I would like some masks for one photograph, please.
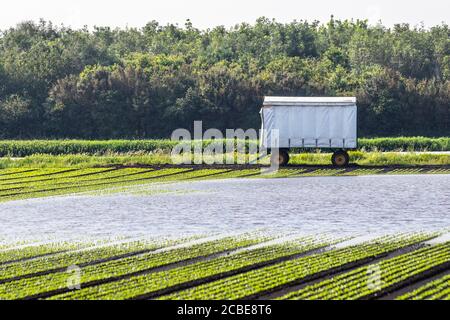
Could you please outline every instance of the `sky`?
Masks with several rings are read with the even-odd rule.
[[[122,27],[142,27],[151,20],[156,20],[162,24],[173,23],[184,25],[186,19],[190,19],[195,27],[205,29],[220,25],[229,27],[242,22],[254,23],[257,18],[263,16],[275,19],[280,22],[289,22],[295,20],[311,20],[328,21],[331,15],[341,19],[368,19],[371,24],[375,24],[381,20],[384,25],[389,26],[402,22],[418,25],[423,23],[427,28],[444,22],[448,24],[450,19],[450,1],[446,0],[344,0],[233,0],[162,0],[156,1],[134,0],[30,0],[9,0],[2,3],[0,7],[0,29],[6,29],[26,20],[37,20],[41,18],[49,20],[58,25],[63,24],[74,28],[98,26]]]

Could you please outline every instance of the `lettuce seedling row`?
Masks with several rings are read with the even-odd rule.
[[[343,169],[310,167],[306,168],[282,168],[275,173],[262,176],[260,167],[250,168],[237,167],[219,168],[206,168],[202,166],[181,167],[173,166],[162,167],[154,166],[143,166],[141,167],[126,167],[80,168],[38,169],[34,168],[26,169],[6,169],[0,170],[0,202],[16,200],[78,193],[97,190],[110,189],[112,185],[116,187],[143,184],[189,180],[223,179],[234,178],[279,178],[325,176],[345,176],[383,174],[417,174],[421,173],[440,174],[450,174],[450,168],[436,168],[432,167],[395,169],[389,168],[349,168]]]
[[[324,272],[360,261],[365,261],[379,257],[391,252],[418,242],[424,241],[431,236],[422,234],[420,235],[404,235],[397,237],[389,237],[354,246],[347,247],[283,262],[278,264],[259,269],[254,270],[175,293],[166,297],[168,299],[242,299],[254,298],[275,291],[280,290],[287,286],[294,285],[321,275]]]
[[[399,283],[403,283],[411,278],[435,267],[444,266],[450,262],[450,243],[427,247],[389,259],[380,261],[379,263],[368,265],[326,280],[285,295],[280,299],[305,299],[318,300],[341,299],[345,300],[367,298],[375,295],[382,295],[390,288]]]
[[[275,244],[226,256],[219,257],[214,259],[165,271],[134,277],[117,282],[105,284],[101,286],[88,288],[68,293],[57,297],[58,298],[68,298],[97,299],[101,297],[105,299],[126,299],[147,296],[154,296],[177,286],[179,288],[181,284],[187,284],[189,287],[192,283],[204,280],[210,280],[214,277],[222,277],[233,271],[238,272],[246,267],[257,267],[257,263],[270,262],[276,263],[277,258],[287,257],[297,254],[304,253],[311,250],[321,248],[330,244],[332,240],[305,238],[297,241],[285,244]]]
[[[99,258],[110,257],[111,251],[101,251],[89,252],[86,257],[77,260],[78,263],[73,263],[72,257],[63,257],[64,265],[76,265],[81,268],[81,284],[85,285],[107,281],[117,280],[128,274],[132,274],[177,262],[183,261],[207,255],[219,253],[260,243],[269,239],[266,237],[257,238],[246,235],[245,236],[227,237],[186,247],[176,248],[158,253],[150,251],[156,249],[155,245],[144,253],[135,252],[132,256],[124,257],[116,256],[113,260],[112,258],[100,260]],[[38,274],[32,277],[25,277],[14,281],[10,281],[0,284],[0,298],[15,299],[25,298],[31,296],[44,296],[44,293],[51,292],[63,292],[67,286],[67,280],[70,276],[65,269],[45,274]],[[115,248],[114,254],[125,251],[127,246]],[[86,263],[86,258],[91,259],[89,263]]]
[[[427,283],[412,291],[398,297],[397,300],[450,300],[450,274],[447,274],[434,281]]]
[[[423,244],[440,233],[428,233],[389,235],[354,245],[334,247],[345,239],[324,236],[302,236],[283,238],[258,232],[224,236],[212,239],[190,238],[163,240],[136,240],[110,244],[106,242],[20,243],[18,248],[4,243],[0,252],[0,299],[167,299],[252,299],[270,296],[282,299],[359,299],[378,298],[392,293],[400,299],[449,299],[450,281],[450,242],[435,244]],[[78,266],[80,287],[72,288],[67,285],[72,275],[69,269],[74,266]],[[405,294],[403,288],[415,288]],[[420,282],[420,288],[413,285]],[[395,295],[396,291],[403,293]]]

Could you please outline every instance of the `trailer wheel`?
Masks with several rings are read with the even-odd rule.
[[[289,155],[287,151],[283,150],[279,150],[277,157],[273,152],[271,155],[271,163],[272,165],[283,166],[287,165],[289,161]]]
[[[349,163],[349,157],[348,153],[344,150],[340,150],[335,152],[334,152],[332,156],[332,162],[334,166],[343,167],[348,165]]]

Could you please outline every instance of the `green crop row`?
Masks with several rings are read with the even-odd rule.
[[[228,272],[235,271],[247,267],[281,258],[298,254],[323,247],[337,240],[324,239],[302,238],[295,241],[282,244],[275,244],[248,250],[225,256],[218,257],[214,259],[172,269],[143,275],[80,290],[71,292],[61,295],[54,296],[53,299],[127,299],[161,290],[188,282],[196,281]]]
[[[63,168],[44,168],[44,169],[37,170],[39,169],[28,170],[24,172],[23,170],[18,171],[14,173],[5,174],[0,176],[0,181],[2,184],[5,183],[19,181],[29,179],[36,177],[44,177],[48,175],[52,175],[58,173],[63,173],[71,171],[73,169]],[[4,172],[2,171],[7,170],[9,169],[2,169],[4,170],[0,170],[0,172]]]
[[[148,177],[152,179],[158,178],[158,181],[163,180],[169,181],[173,180],[194,179],[198,180],[215,178],[216,179],[244,177],[260,177],[275,178],[301,176],[347,175],[379,173],[383,169],[358,169],[348,172],[344,169],[320,169],[312,171],[308,171],[304,169],[281,169],[274,173],[262,174],[260,169],[247,169],[241,170],[219,169],[205,169],[201,170],[179,169],[171,169],[155,170],[148,168],[127,168],[114,170],[105,168],[95,168],[93,169],[82,169],[66,172],[57,173],[57,171],[50,175],[46,175],[47,171],[41,174],[36,174],[31,177],[27,177],[10,181],[0,182],[0,195],[17,194],[17,190],[26,191],[45,191],[45,186],[51,185],[53,190],[62,189],[73,186],[89,186],[92,182],[95,186],[97,182],[104,182],[109,186],[109,179],[113,179],[119,183],[124,183],[135,180],[140,181]],[[403,170],[397,169],[390,172],[392,174],[400,174],[419,173],[422,169],[407,169]],[[171,177],[170,174],[179,172],[178,175]],[[154,175],[162,175],[160,179]],[[442,171],[436,170],[436,174]],[[167,175],[167,179],[162,179]]]
[[[95,281],[124,276],[130,273],[139,272],[173,263],[236,249],[260,243],[268,240],[270,238],[264,237],[233,236],[228,237],[197,244],[186,247],[175,248],[171,250],[160,252],[150,252],[114,260],[81,267],[81,284]],[[71,275],[65,271],[55,273],[12,281],[0,285],[0,298],[7,299],[18,299],[37,294],[66,288],[68,279]]]
[[[450,174],[450,169],[431,169],[433,170],[429,170],[428,169],[427,174]]]
[[[367,150],[390,151],[402,150],[403,151],[450,151],[450,138],[446,137],[438,138],[416,137],[398,137],[394,138],[363,138],[358,140],[358,147]]]
[[[369,298],[392,291],[432,272],[437,272],[450,263],[450,243],[423,246],[398,255],[396,250],[419,243],[436,236],[438,233],[407,234],[395,236],[387,236],[360,244],[327,250],[318,250],[342,240],[325,237],[305,237],[268,243],[274,237],[261,234],[249,233],[244,235],[222,238],[190,244],[185,242],[195,238],[160,241],[140,240],[111,244],[107,242],[55,243],[22,243],[0,245],[0,274],[0,299],[46,298],[53,299],[137,299],[153,298],[166,299],[238,299],[260,297],[273,293],[280,293],[296,285],[338,273],[337,275],[304,287],[278,299],[354,299]],[[403,299],[449,299],[450,276],[447,275],[398,298]],[[76,290],[69,287],[75,274],[67,268],[77,266],[77,277],[82,289]],[[24,259],[15,263],[12,258]],[[376,258],[376,263],[366,264]],[[179,244],[179,247],[166,247]],[[388,257],[394,251],[393,258]]]
[[[255,172],[256,174],[250,177],[253,178],[286,178],[301,175],[307,170],[303,169],[284,169],[282,168],[274,172],[272,172],[268,169],[264,168],[262,172],[259,168],[259,172]]]
[[[333,176],[341,174],[345,172],[347,170],[343,169],[319,169],[305,173],[300,173],[301,176]]]
[[[38,169],[32,168],[9,168],[5,169],[0,169],[0,180],[6,179],[17,176],[22,174],[26,174],[35,172]]]
[[[450,300],[450,275],[446,275],[436,280],[431,282],[430,282],[416,289],[397,298],[399,300]]]
[[[14,261],[19,260],[29,259],[35,257],[73,250],[81,249],[95,245],[94,243],[78,242],[80,243],[60,242],[55,243],[49,243],[33,246],[27,246],[16,248],[6,249],[0,252],[0,265]]]
[[[419,235],[405,235],[397,237],[386,238],[357,245],[295,259],[240,274],[181,291],[164,297],[166,299],[241,299],[273,290],[299,282],[315,275],[359,261],[384,255],[390,252],[415,243],[428,239],[430,235],[423,234]]]
[[[256,169],[252,169],[232,170],[228,170],[225,172],[217,174],[213,176],[201,178],[204,179],[212,179],[210,178],[217,179],[237,178],[248,177],[261,177],[260,174],[260,169],[254,168]]]
[[[57,179],[42,185],[39,183],[33,184],[33,183],[7,189],[0,191],[0,201],[5,201],[59,195],[99,190],[107,188],[144,184],[152,182],[168,182],[180,180],[198,179],[215,177],[220,174],[228,172],[228,170],[220,169],[207,169],[203,170],[181,169],[163,169],[159,170],[145,169],[136,169],[131,168],[127,169],[121,169],[115,172],[109,172],[96,175],[97,178],[86,177],[79,179]],[[129,174],[120,173],[128,170]]]
[[[38,243],[38,241],[36,240],[32,240],[26,239],[28,240],[22,240],[11,242],[8,241],[4,238],[0,238],[0,252],[3,251],[17,248],[18,247],[22,247],[33,244],[34,243]]]
[[[53,189],[58,187],[76,184],[80,185],[92,183],[100,181],[107,181],[111,179],[132,177],[139,174],[154,171],[153,169],[145,169],[127,168],[125,169],[117,170],[93,169],[84,169],[52,177],[48,177],[45,179],[41,179],[37,181],[31,180],[27,180],[11,185],[0,185],[0,194],[4,193],[13,188],[21,188],[25,191],[44,188],[49,186]]]
[[[44,272],[48,272],[59,269],[66,268],[73,265],[81,265],[91,263],[99,263],[103,260],[144,251],[152,251],[178,242],[174,240],[159,242],[138,240],[138,241],[127,242],[84,249],[77,251],[72,251],[60,253],[31,260],[4,265],[0,265],[0,281],[14,278],[18,278]]]
[[[348,171],[341,174],[342,175],[349,176],[368,175],[372,175],[379,174],[384,170],[382,169],[357,169],[349,171]]]
[[[439,245],[424,248],[370,265],[362,267],[304,288],[295,292],[290,293],[282,297],[282,299],[321,300],[346,300],[362,298],[371,295],[375,294],[399,282],[404,281],[411,277],[437,266],[450,261],[450,243]]]
[[[419,174],[424,170],[421,168],[410,168],[406,169],[395,169],[387,172],[387,174],[392,175],[397,175],[401,174],[402,175],[415,174]]]
[[[42,183],[55,181],[59,179],[76,178],[98,174],[105,172],[111,171],[113,168],[89,168],[87,169],[80,169],[66,170],[56,171],[51,174],[41,174],[45,170],[37,170],[34,175],[22,177],[23,176],[8,179],[0,180],[0,185],[2,188],[6,188],[6,186],[14,185],[15,186],[24,184],[37,183]]]
[[[0,183],[0,194],[7,194],[12,190],[26,190],[27,188],[32,189],[30,188],[36,189],[42,187],[49,186],[47,185],[53,186],[58,183],[62,182],[73,183],[79,181],[84,181],[88,179],[92,179],[91,176],[95,176],[107,174],[112,174],[110,170],[102,169],[83,169],[65,173],[57,174],[50,176],[38,176],[29,178],[25,178],[15,181],[9,181]]]
[[[69,181],[62,180],[57,183],[50,183],[42,185],[38,184],[34,185],[32,184],[26,188],[12,189],[0,191],[0,201],[16,200],[20,199],[41,197],[68,194],[103,189],[115,186],[142,184],[150,182],[157,182],[173,180],[172,175],[179,174],[190,170],[188,169],[165,169],[163,170],[145,170],[137,176],[129,175],[117,177],[109,177],[105,174],[104,178],[93,181],[89,181],[89,178],[83,179],[67,180]]]

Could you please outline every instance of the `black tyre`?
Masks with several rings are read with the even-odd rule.
[[[339,150],[339,151],[334,152],[332,156],[332,162],[334,166],[343,167],[347,166],[349,163],[349,156],[347,152],[343,150]]]
[[[274,153],[271,154],[271,163],[272,165],[283,166],[287,165],[289,161],[289,155],[287,151],[285,150],[279,150],[278,155],[277,155]]]

